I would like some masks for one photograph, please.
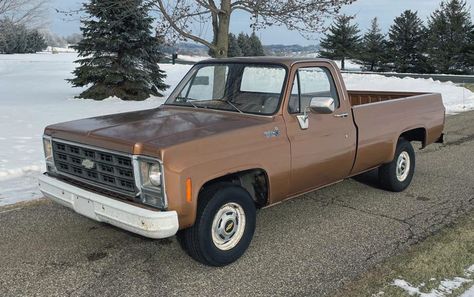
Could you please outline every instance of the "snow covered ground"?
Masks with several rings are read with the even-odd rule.
[[[420,284],[418,287],[414,286],[406,281],[401,279],[394,280],[393,285],[398,287],[402,289],[406,292],[411,296],[428,297],[443,297],[451,295],[453,292],[455,290],[467,283],[471,283],[474,272],[474,265],[473,265],[466,269],[463,277],[455,277],[451,279],[445,279],[440,281],[437,288],[433,289],[429,292],[423,292],[423,288],[426,287],[424,283]],[[461,297],[474,297],[474,285],[464,293]],[[436,281],[436,279],[432,279],[431,281]]]
[[[41,139],[44,127],[53,123],[106,114],[157,107],[164,102],[165,98],[151,98],[142,102],[128,102],[113,98],[101,101],[74,99],[74,96],[80,93],[81,89],[73,88],[64,80],[70,77],[74,67],[75,53],[63,53],[57,54],[44,53],[40,54],[10,55],[0,55],[0,206],[17,202],[42,197],[36,186],[36,178],[44,168]],[[374,75],[345,74],[344,77],[349,89],[365,89],[395,91],[421,91],[442,93],[449,112],[454,113],[474,108],[474,93],[450,83],[442,83],[426,79],[390,78]],[[168,95],[191,66],[164,64],[160,66],[167,72],[166,83],[172,87],[163,94]]]
[[[462,294],[460,297],[474,297],[474,286],[472,286],[472,287]]]
[[[195,62],[196,62],[211,58],[208,56],[200,56],[182,55],[180,54],[178,58],[179,59],[184,61]]]

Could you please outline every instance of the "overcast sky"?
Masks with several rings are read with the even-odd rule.
[[[393,19],[407,9],[418,11],[419,16],[424,20],[439,6],[441,0],[357,0],[356,2],[344,8],[343,12],[347,14],[356,15],[356,21],[364,32],[370,24],[371,19],[378,17],[383,30],[386,32],[392,23]],[[289,31],[285,28],[279,27],[274,27],[257,32],[264,44],[300,44],[305,45],[317,43],[318,36],[315,36],[315,40],[307,40],[298,33]],[[73,33],[79,32],[79,22],[78,17],[71,19],[65,20],[63,15],[55,13],[51,13],[51,30],[56,33],[64,36]],[[249,23],[249,15],[242,12],[232,15],[231,26],[231,32],[238,33],[242,31],[246,32],[250,32]],[[54,9],[65,10],[76,9],[80,7],[82,1],[78,0],[52,0],[52,5]],[[203,35],[208,38],[211,32],[211,28],[199,28]],[[469,6],[474,7],[474,0],[467,0]]]

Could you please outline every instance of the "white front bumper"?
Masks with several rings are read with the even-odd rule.
[[[41,175],[39,179],[39,185],[40,189],[45,196],[50,199],[72,209],[76,212],[97,221],[104,222],[143,236],[150,238],[164,238],[172,236],[178,231],[179,225],[176,211],[156,211],[150,210],[136,206],[85,190],[46,175]]]

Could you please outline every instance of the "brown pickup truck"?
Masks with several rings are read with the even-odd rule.
[[[256,210],[377,168],[381,187],[394,192],[406,190],[412,179],[415,167],[415,154],[411,142],[420,141],[422,148],[435,142],[442,142],[445,110],[440,94],[360,91],[347,91],[339,70],[331,60],[309,59],[260,57],[208,60],[197,63],[177,86],[164,105],[153,109],[98,117],[51,125],[45,129],[44,142],[47,171],[38,181],[45,196],[97,221],[105,222],[150,238],[165,238],[176,234],[183,247],[195,259],[208,265],[221,266],[237,260],[249,246],[255,229]]]

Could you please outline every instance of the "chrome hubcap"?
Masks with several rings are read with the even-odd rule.
[[[404,151],[399,155],[399,156],[397,160],[396,173],[397,179],[401,182],[405,181],[407,179],[410,169],[410,157],[408,153]]]
[[[235,203],[227,203],[221,207],[214,217],[212,225],[212,239],[215,246],[221,250],[229,250],[235,247],[241,239],[243,235],[245,228],[246,221],[244,209],[239,205]]]

